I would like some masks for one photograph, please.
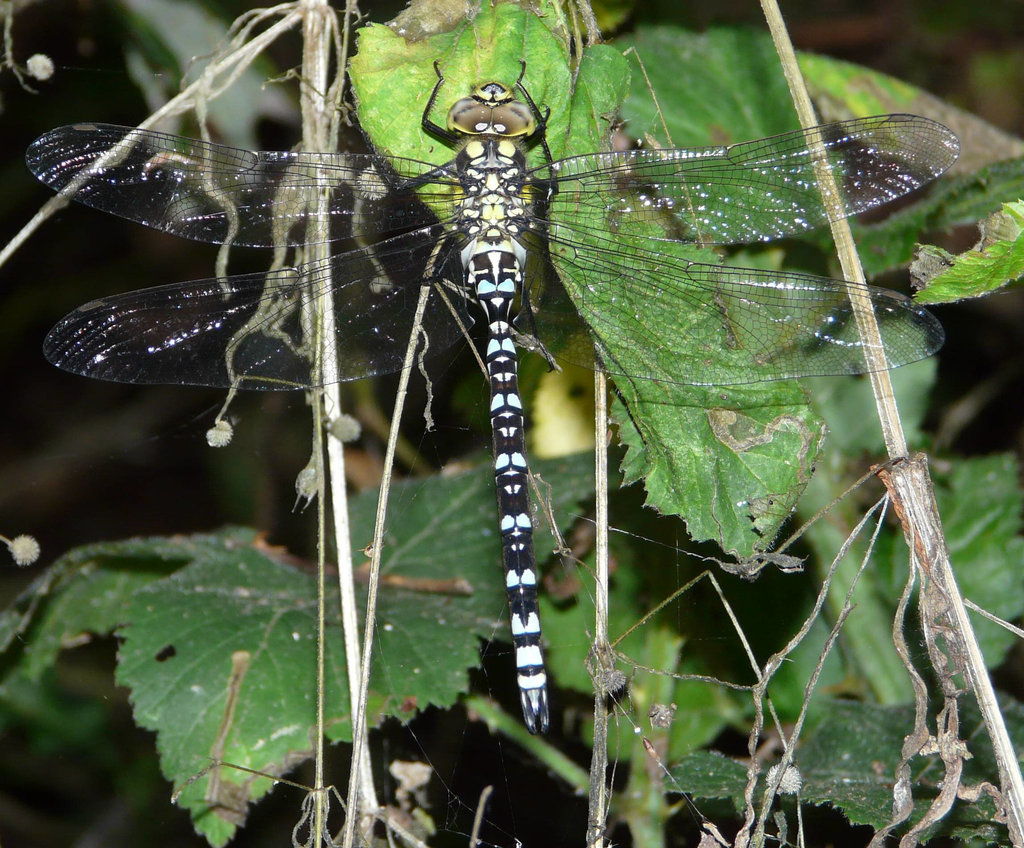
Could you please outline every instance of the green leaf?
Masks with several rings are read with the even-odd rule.
[[[627,483],[644,478],[650,507],[683,516],[694,539],[714,539],[726,549],[744,555],[769,546],[806,483],[821,444],[822,425],[806,407],[806,397],[797,385],[758,386],[745,391],[709,392],[619,381],[630,415],[617,407],[616,419],[629,450],[624,468]],[[652,133],[663,144],[727,143],[796,128],[796,121],[770,39],[761,33],[718,29],[702,35],[665,27],[641,29],[629,43],[639,58],[632,58],[631,93],[623,108],[633,135]],[[651,356],[604,326],[603,316],[587,316],[606,347],[614,347],[615,371],[644,374],[634,363]],[[691,355],[705,332],[711,345],[714,330],[696,325],[665,341],[665,368],[657,375],[671,382],[673,367]],[[660,313],[661,304],[652,298],[643,303],[623,302],[623,311],[643,312],[653,326],[677,324],[677,315]],[[881,112],[876,101],[855,103],[852,97],[844,116]],[[916,90],[892,80],[889,99],[895,107],[898,93],[906,103]],[[834,77],[854,67],[812,62],[817,73]],[[872,257],[881,268],[894,264],[876,240]],[[897,258],[908,260],[919,225]],[[738,94],[755,89],[760,93],[753,101]],[[685,257],[684,251],[670,244],[668,252]],[[883,80],[874,80],[876,93],[884,90]],[[869,421],[859,410],[851,421]]]
[[[736,810],[742,810],[744,805],[743,795],[747,779],[747,767],[715,751],[694,751],[671,765],[669,772],[672,778],[672,782],[666,782],[666,790],[670,792],[682,791],[695,798],[731,800]]]
[[[640,26],[632,37],[619,40],[619,46],[634,50],[630,55],[630,91],[622,110],[631,134],[639,139],[651,135],[662,145],[683,147],[725,144],[796,130],[799,126],[772,42],[764,33],[741,29],[712,29],[702,34],[670,26]],[[755,89],[757,97],[748,96]]]
[[[679,513],[686,521],[689,534],[697,540],[713,539],[725,550],[744,556],[769,548],[811,474],[825,431],[807,404],[803,389],[795,382],[780,382],[754,387],[730,387],[726,390],[689,389],[650,382],[638,384],[629,385],[631,407],[628,415],[617,402],[612,409],[620,428],[620,437],[628,448],[623,470],[626,483],[645,478],[648,505],[667,513]]]
[[[568,292],[599,344],[613,374],[644,374],[649,380],[617,379],[619,401],[612,410],[627,452],[622,468],[626,483],[644,480],[648,505],[662,512],[682,515],[693,539],[713,539],[724,549],[744,556],[769,546],[808,478],[823,434],[800,386],[792,381],[715,390],[679,385],[688,378],[686,363],[700,360],[703,345],[722,345],[722,325],[702,311],[683,316],[690,324],[680,329],[680,303],[634,294],[625,287],[616,297],[617,314],[596,313],[588,308],[587,279],[576,279],[571,261],[560,264],[561,247],[552,252]],[[739,53],[757,66],[757,54],[747,53],[748,39],[742,34],[735,38],[688,39],[680,31],[647,33],[655,48],[653,61],[647,62],[638,37],[648,74],[673,73],[660,104],[667,115],[692,115],[691,86],[679,86],[680,70],[661,52],[685,42],[694,52],[681,51],[700,73],[715,77],[718,63],[750,67],[735,60]],[[644,231],[634,242],[626,228],[611,220],[586,222],[573,238],[584,247],[590,233],[616,232],[624,250],[651,245],[642,236],[664,236],[660,232]],[[619,330],[619,315],[628,319],[641,313],[649,326],[671,328],[655,352]],[[718,257],[691,245],[659,241],[659,252],[683,259],[716,262]],[[634,70],[626,114],[644,100],[636,93],[644,77]],[[748,125],[733,128],[741,138],[765,133],[764,124]],[[551,214],[570,218],[576,211],[562,208],[556,195]],[[737,374],[743,373],[744,353],[737,350]],[[611,102],[596,114],[607,114]],[[596,241],[590,249],[605,247]]]
[[[800,53],[799,58],[800,70],[805,77],[811,96],[825,120],[841,119],[851,116],[866,116],[890,113],[922,114],[941,119],[935,112],[943,103],[922,90],[904,81],[857,64],[813,53]]]
[[[889,822],[892,811],[895,768],[900,759],[904,738],[914,729],[912,707],[883,707],[848,701],[824,701],[825,717],[798,749],[796,761],[803,777],[800,799],[814,803],[828,804],[841,810],[852,823],[881,827]],[[992,823],[996,809],[984,795],[978,803],[959,802],[931,835],[956,834],[960,839],[979,838],[990,844],[1006,844],[1005,828]],[[970,699],[964,699],[960,711],[960,736],[968,742],[971,757],[965,762],[964,784],[975,784],[983,780],[998,782],[997,772],[976,706]],[[915,758],[911,765],[912,780],[910,790],[915,804],[910,822],[919,820],[938,791],[936,781],[943,778],[943,765],[937,756]],[[1006,699],[1001,705],[1012,740],[1021,745],[1024,712],[1020,704]]]
[[[86,630],[98,634],[116,629],[122,640],[117,678],[130,688],[137,723],[156,732],[163,773],[178,788],[216,759],[273,774],[284,773],[310,754],[313,722],[315,595],[311,564],[300,570],[283,552],[266,546],[253,531],[231,530],[213,535],[132,540],[93,546],[71,553],[54,565],[53,576],[21,600],[20,627],[27,645],[23,656],[7,656],[8,674],[37,676],[63,646]],[[377,724],[386,714],[406,718],[429,705],[448,707],[469,688],[467,670],[478,665],[480,641],[508,638],[492,469],[488,463],[471,472],[392,486],[393,515],[386,537],[377,623],[377,650],[370,686],[370,721]],[[179,802],[192,811],[196,826],[213,844],[224,844],[245,816],[247,805],[271,789],[271,781],[225,767],[215,775],[213,791],[208,776],[186,787]],[[534,470],[552,487],[552,512],[568,525],[576,502],[593,494],[592,458],[584,455],[536,463]],[[333,740],[349,740],[351,733],[340,624],[334,612],[327,621],[327,734]],[[365,493],[351,501],[353,548],[360,549],[371,541],[376,492]],[[538,520],[535,544],[540,554],[555,547],[550,531]],[[452,594],[451,583],[458,578],[472,593]]]
[[[921,303],[947,303],[991,293],[999,289],[1020,286],[1024,281],[1024,203],[1018,202],[1003,204],[1002,212],[995,213],[980,223],[982,239],[975,248],[957,256],[933,246],[923,248],[912,270],[917,280],[925,284],[925,288],[916,296]]]
[[[1019,482],[1019,464],[1011,453],[973,459],[955,458],[949,465],[949,470],[933,469],[936,499],[942,519],[953,569],[962,595],[998,618],[1013,622],[1024,616],[1024,586],[1020,582],[1019,565],[1024,555],[1021,513],[1024,497]],[[885,597],[890,609],[904,584],[907,573],[907,550],[901,538],[883,537],[880,541],[878,561],[878,597]],[[971,620],[988,668],[996,668],[1002,663],[1008,650],[1018,640],[1011,632],[977,614],[971,613]]]
[[[913,729],[913,709],[909,707],[881,707],[860,703],[833,700],[819,705],[825,718],[800,748],[796,760],[803,777],[801,798],[812,803],[829,804],[842,810],[852,823],[882,827],[890,820],[892,806],[892,785],[895,767],[899,760],[904,737]],[[917,786],[915,796],[922,790]]]
[[[999,454],[988,457],[955,460],[949,474],[936,474],[936,497],[943,520],[950,555],[957,581],[964,596],[992,614],[1011,622],[1024,615],[1024,585],[1020,578],[1020,564],[1024,559],[1024,539],[1021,535],[1024,497],[1020,487],[1020,468],[1014,454]],[[1016,636],[993,622],[972,614],[972,622],[987,664],[991,668],[998,666],[1011,646],[1017,642]]]
[[[862,378],[812,378],[807,381],[816,407],[823,416],[828,429],[829,438],[826,453],[841,462],[847,458],[862,455],[880,455],[884,453],[884,444],[879,423],[875,417],[863,414],[875,404],[869,380]],[[938,362],[934,357],[896,369],[890,373],[895,395],[898,399],[901,422],[910,447],[923,446],[925,438],[921,428],[928,409],[938,370]],[[828,498],[837,494],[833,489]]]
[[[188,555],[176,544],[169,541],[162,543],[151,540],[132,540],[127,542],[102,543],[81,547],[64,555],[46,570],[5,612],[5,619],[12,626],[8,636],[21,635],[20,643],[5,639],[3,645],[7,671],[34,681],[55,662],[58,653],[66,648],[82,644],[92,636],[112,633],[124,620],[124,603],[135,591],[168,575],[188,561]]]
[[[408,41],[389,26],[371,25],[358,30],[358,51],[351,61],[352,86],[357,98],[360,125],[380,152],[441,164],[453,159],[452,149],[422,131],[421,116],[438,79],[434,62],[446,78],[431,118],[443,126],[445,113],[456,100],[467,95],[475,86],[494,79],[512,84],[526,68],[523,83],[536,103],[551,110],[547,139],[555,157],[563,155],[570,120],[569,99],[571,87],[567,36],[557,29],[558,16],[541,17],[525,12],[515,3],[484,4],[470,21],[463,21],[446,32],[417,41]]]
[[[311,578],[274,559],[253,534],[244,546],[239,539],[213,536],[184,538],[180,547],[191,554],[191,563],[164,580],[154,582],[134,593],[125,607],[117,681],[130,689],[136,723],[156,732],[162,773],[178,788],[208,765],[220,760],[277,775],[312,754],[310,730],[315,686],[313,655],[316,598]],[[185,789],[178,802],[192,813],[195,826],[213,845],[223,845],[245,817],[247,805],[272,789],[272,780],[221,767]],[[336,651],[328,650],[328,715],[334,722],[348,715],[347,690],[342,669],[335,664]],[[333,648],[338,638],[337,627],[328,628],[327,642]]]
[[[804,736],[794,759],[802,778],[801,803],[826,804],[841,810],[851,823],[879,828],[890,822],[894,775],[906,734],[912,732],[914,715],[912,707],[882,707],[858,702],[822,699],[818,705],[822,720]],[[747,767],[713,752],[693,752],[670,766],[671,782],[666,782],[666,792],[684,791],[697,798],[730,799],[737,810],[742,810]],[[1005,828],[991,825],[994,809],[984,796],[980,804],[957,803],[948,818],[939,825],[939,831],[962,839],[979,838],[994,844],[1005,844]],[[997,779],[990,747],[980,729],[977,707],[966,700],[961,709],[961,736],[968,740],[973,758],[966,761],[964,776],[965,784]],[[938,791],[934,780],[942,778],[942,762],[933,756],[913,760],[911,790],[915,806],[911,821],[919,820]],[[1001,705],[1012,738],[1020,745],[1024,731],[1024,706],[1007,699]],[[762,772],[754,798],[761,798],[767,775]]]

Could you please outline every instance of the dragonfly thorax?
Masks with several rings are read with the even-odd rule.
[[[471,139],[460,152],[456,160],[456,165],[463,191],[457,218],[459,231],[472,238],[480,237],[493,241],[515,239],[521,231],[527,218],[528,193],[525,189],[524,175],[526,168],[525,154],[521,146],[513,140],[500,138]]]

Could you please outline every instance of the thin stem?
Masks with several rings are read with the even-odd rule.
[[[812,139],[809,146],[814,162],[816,180],[828,213],[829,223],[847,286],[847,292],[863,346],[868,371],[889,458],[906,457],[908,449],[894,395],[879,327],[866,287],[865,275],[854,243],[849,223],[843,214],[840,195],[820,140]],[[801,126],[806,130],[815,126],[818,122],[776,0],[762,0],[762,5]]]
[[[314,424],[313,458],[316,471],[318,497],[316,678],[315,701],[316,723],[314,745],[315,772],[312,844],[318,844],[327,834],[327,804],[324,775],[324,722],[326,630],[326,542],[325,477],[323,464],[324,426],[321,390],[315,389],[312,393]],[[323,0],[304,0],[302,77],[300,89],[304,148],[308,150],[330,150],[331,137],[328,105],[324,96],[327,86],[329,58],[331,54],[327,19],[331,13]],[[339,376],[332,342],[334,337],[332,292],[330,284],[322,286],[312,306],[313,314],[310,324],[314,329],[319,381],[335,387]],[[312,216],[305,255],[305,262],[325,259],[329,253],[328,212],[329,189],[326,184],[318,189],[316,213]]]
[[[356,715],[365,717],[374,631],[377,592],[384,541],[384,531],[390,487],[390,478],[393,468],[400,423],[419,340],[422,320],[431,290],[430,286],[422,286],[407,350],[400,376],[387,446],[375,520],[363,642],[363,651],[359,693],[354,705]],[[353,774],[350,780],[348,799],[349,814],[346,819],[342,846],[350,848],[354,845],[356,816],[353,812],[357,797],[358,772],[365,756],[366,734],[366,721],[353,722]]]
[[[596,500],[595,629],[591,655],[594,686],[594,735],[591,759],[587,841],[587,846],[604,846],[603,836],[608,815],[609,800],[607,780],[608,752],[607,746],[608,728],[608,695],[606,683],[611,665],[612,652],[608,640],[608,588],[609,566],[608,527],[608,459],[607,455],[608,435],[607,386],[604,373],[598,370],[595,374],[595,496]]]

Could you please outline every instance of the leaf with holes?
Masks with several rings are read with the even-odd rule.
[[[217,760],[280,775],[311,754],[316,603],[312,566],[264,543],[254,531],[236,529],[201,536],[141,539],[92,546],[70,553],[53,566],[53,573],[9,610],[10,636],[20,630],[26,648],[11,658],[10,674],[38,676],[63,646],[81,641],[84,634],[115,631],[123,638],[116,679],[128,688],[138,724],[156,731],[162,771],[179,788]],[[392,512],[385,543],[374,668],[370,683],[370,721],[377,724],[386,715],[408,718],[429,705],[449,707],[468,689],[468,669],[478,666],[481,641],[506,638],[505,601],[490,462],[470,472],[393,485]],[[223,766],[184,788],[179,802],[192,813],[197,828],[216,846],[227,842],[253,802],[271,789],[272,781]],[[535,463],[535,470],[551,488],[551,508],[564,528],[575,516],[575,503],[592,495],[592,458],[588,455]],[[340,624],[335,614],[327,620],[327,735],[334,740],[349,740],[351,732]],[[356,550],[370,543],[377,494],[369,491],[352,500],[352,540]],[[555,547],[551,533],[537,517],[537,549],[542,553]]]

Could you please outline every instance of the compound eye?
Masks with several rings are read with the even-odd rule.
[[[512,101],[494,109],[493,122],[504,126],[504,135],[515,136],[530,136],[536,128],[536,119],[529,107],[520,101]]]
[[[478,134],[486,131],[491,126],[491,108],[481,104],[476,99],[469,97],[457,101],[449,111],[447,124],[449,130],[470,134]]]

